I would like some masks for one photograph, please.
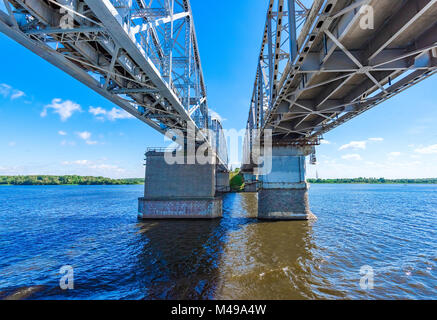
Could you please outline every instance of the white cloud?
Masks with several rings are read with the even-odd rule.
[[[76,132],[76,133],[80,138],[84,140],[88,140],[91,136],[92,134],[89,132],[85,131],[83,132]]]
[[[222,123],[228,119],[222,118],[218,113],[211,109],[208,110],[210,117],[211,115],[211,119],[216,119],[220,121],[220,123]]]
[[[414,150],[416,153],[423,154],[437,154],[437,144],[436,144],[425,147],[419,148],[418,148]]]
[[[63,161],[62,164],[65,165],[87,165],[91,163],[89,160],[76,160],[74,161]]]
[[[122,173],[126,171],[125,169],[118,167],[120,166],[108,164],[100,161],[97,162],[89,160],[76,160],[74,161],[63,161],[61,164],[65,166],[69,166],[86,167],[86,168],[105,172],[113,172]]]
[[[58,130],[58,134],[62,136],[66,136],[68,134],[64,131],[60,130],[59,132]]]
[[[350,143],[343,145],[339,148],[340,152],[341,150],[352,149],[366,149],[366,146],[367,142],[365,141],[351,141]]]
[[[371,138],[367,139],[370,141],[375,141],[379,142],[384,141],[384,139],[379,137],[375,138]]]
[[[96,116],[101,115],[106,115],[107,111],[104,109],[100,107],[94,107],[90,106],[89,108],[89,112]]]
[[[47,110],[49,109],[53,109],[55,114],[56,113],[60,115],[61,121],[65,121],[73,115],[73,113],[82,111],[81,106],[78,104],[69,100],[63,101],[57,98],[52,100],[51,104],[44,106],[44,108],[40,115],[43,117],[47,116]]]
[[[16,142],[14,141],[12,141],[7,144],[11,147],[12,147],[16,146]]]
[[[14,90],[11,96],[11,100],[14,100],[19,98],[25,96],[25,93],[22,91],[18,90]]]
[[[118,119],[130,119],[135,117],[133,116],[127,112],[121,109],[114,107],[110,110],[107,110],[103,108],[99,107],[94,107],[90,106],[89,109],[89,113],[93,114],[99,120],[100,120],[104,121],[106,117],[107,120],[114,121]]]
[[[113,121],[117,119],[130,119],[135,117],[125,111],[114,107],[111,111],[109,111],[107,115],[109,119],[109,120]]]
[[[86,131],[82,132],[76,132],[76,136],[77,134],[81,139],[85,140],[85,142],[89,145],[94,145],[98,143],[97,141],[90,140],[90,139],[92,135],[90,132]]]
[[[6,84],[2,83],[1,85],[0,83],[0,95],[4,96],[5,98],[8,97],[12,88],[12,87]]]
[[[10,97],[11,100],[14,100],[19,98],[25,96],[25,94],[23,91],[12,88],[10,85],[3,83],[1,84],[0,85],[0,95],[1,95],[6,98],[9,97]]]
[[[389,157],[397,157],[401,155],[401,152],[391,152],[387,155],[389,155]]]
[[[320,143],[323,144],[327,145],[331,144],[331,142],[327,140],[322,139],[321,141],[320,139]]]
[[[348,154],[343,156],[342,155],[342,159],[347,160],[354,160],[358,161],[362,160],[361,156],[358,154]]]

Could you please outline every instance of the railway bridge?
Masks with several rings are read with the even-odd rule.
[[[308,203],[308,185],[305,179],[305,157],[310,156],[310,162],[316,162],[315,149],[325,133],[415,85],[437,72],[437,0],[314,0],[308,8],[301,0],[270,0],[266,18],[246,129],[243,170],[247,181],[252,181],[258,192],[258,216],[265,219],[307,219],[312,216]],[[411,110],[414,115],[414,105]]]
[[[325,133],[411,87],[437,72],[437,0],[266,0],[268,5],[262,41],[257,63],[244,144],[242,168],[247,186],[258,192],[259,219],[307,219],[312,216],[308,203],[308,186],[305,179],[305,158],[310,155],[312,163],[316,161],[315,149]],[[226,141],[220,121],[210,115],[193,17],[189,0],[3,0],[4,5],[0,9],[0,31],[175,142],[173,149],[148,149],[146,156],[146,180],[144,197],[139,199],[139,217],[144,218],[216,218],[222,215],[220,192],[227,191],[229,174]]]
[[[144,197],[139,199],[139,216],[143,218],[214,217],[221,216],[221,198],[216,196],[217,192],[226,190],[229,175],[226,142],[223,138],[223,130],[219,120],[210,116],[205,85],[190,2],[186,0],[10,0],[4,1],[4,10],[0,10],[0,31],[87,86],[143,122],[178,143],[179,148],[153,149],[146,152],[146,184]],[[183,153],[183,149],[203,150],[206,164],[191,160]],[[174,152],[183,158],[175,164],[169,164]]]

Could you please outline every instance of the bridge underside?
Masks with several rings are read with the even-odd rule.
[[[189,144],[210,150],[215,160],[213,166],[196,163],[188,165],[168,165],[164,160],[164,153],[151,152],[148,156],[145,196],[139,200],[140,215],[144,218],[215,218],[222,215],[221,199],[215,196],[216,188],[224,192],[228,191],[227,181],[228,165],[226,142],[220,120],[209,115],[206,91],[198,48],[194,23],[189,0],[150,0],[146,1],[112,0],[3,0],[0,9],[0,31],[98,93],[156,130],[174,140],[179,147]]]
[[[163,134],[170,133],[183,141],[193,130],[196,143],[205,143],[212,146],[213,135],[220,135],[222,129],[220,124],[213,125],[208,109],[206,92],[193,19],[189,0],[155,0],[145,1],[111,0],[97,1],[89,0],[5,0],[0,8],[0,31],[98,93],[148,125]],[[218,156],[223,165],[227,166],[227,156],[222,147],[216,144]]]
[[[305,178],[305,156],[312,154],[311,162],[315,162],[315,149],[325,133],[437,73],[437,0],[314,0],[310,9],[305,8],[300,0],[270,0],[246,128],[242,169],[247,175],[258,169],[259,217],[275,219],[309,217],[308,203]],[[271,143],[273,147],[272,166],[268,173],[262,172],[258,146]],[[414,105],[410,110],[414,115]]]
[[[427,0],[392,1],[388,0],[371,0],[359,3],[369,5],[373,12],[363,10],[361,14],[357,6],[352,10],[354,3],[350,1],[327,1],[326,7],[322,8],[325,14],[316,19],[314,29],[309,32],[307,37],[301,36],[298,51],[294,61],[288,63],[273,95],[272,108],[266,112],[263,128],[273,130],[274,142],[283,143],[302,143],[316,140],[323,134],[416,84],[437,72],[437,1]],[[367,15],[373,14],[373,26],[367,19]],[[315,1],[315,6],[324,1]]]
[[[247,125],[247,132],[244,144],[243,170],[259,170],[252,162],[253,144],[260,141],[265,144],[266,135],[272,135],[272,169],[257,175],[259,181],[252,181],[255,187],[259,186],[259,217],[267,219],[308,219],[311,215],[308,208],[307,185],[305,181],[305,158],[325,133],[407,89],[437,72],[437,0],[314,0],[311,9],[306,9],[299,0],[270,0]],[[171,132],[173,137],[182,137],[182,146],[188,139],[190,128],[194,128],[196,146],[205,143],[216,151],[219,166],[196,163],[189,165],[168,165],[164,160],[164,153],[150,153],[146,176],[146,191],[139,205],[142,217],[221,217],[221,203],[215,196],[217,189],[226,187],[227,159],[221,124],[209,119],[206,92],[189,0],[162,0],[139,1],[117,0],[6,0],[5,11],[0,10],[0,31],[83,83],[161,133]],[[206,129],[216,128],[213,134]],[[303,9],[296,10],[295,3]],[[66,16],[70,21],[64,26]]]

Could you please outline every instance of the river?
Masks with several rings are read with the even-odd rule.
[[[0,298],[55,299],[437,299],[437,185],[312,185],[310,191],[311,209],[318,219],[314,221],[265,222],[256,220],[257,200],[255,193],[228,194],[224,198],[224,217],[218,220],[198,221],[139,221],[136,216],[137,198],[142,195],[142,186],[0,186]],[[74,289],[61,290],[60,283],[62,266],[72,266]],[[374,285],[361,286],[360,279],[371,276]]]

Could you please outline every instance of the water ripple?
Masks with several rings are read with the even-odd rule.
[[[435,299],[437,288],[437,251],[435,226],[437,221],[437,185],[384,185],[378,186],[356,185],[313,185],[310,192],[311,208],[319,219],[309,222],[263,222],[256,220],[257,204],[256,194],[229,194],[224,197],[224,216],[222,220],[202,221],[136,221],[137,197],[141,195],[142,186],[58,186],[0,187],[0,299]],[[74,268],[74,290],[60,290],[60,266],[69,265]],[[360,268],[369,265],[374,271],[374,288],[366,291],[360,287]]]

